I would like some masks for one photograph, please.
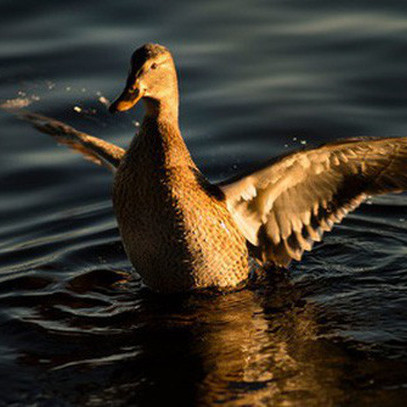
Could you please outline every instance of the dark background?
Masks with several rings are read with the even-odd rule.
[[[403,406],[407,395],[407,270],[407,212],[405,195],[380,197],[362,206],[286,275],[279,275],[257,287],[222,296],[187,296],[164,298],[151,294],[132,270],[123,252],[110,203],[111,174],[76,155],[6,113],[0,111],[0,403],[7,405],[93,406],[100,405],[210,405],[214,403],[305,406],[352,405]],[[0,1],[0,100],[55,117],[93,135],[126,146],[137,129],[134,122],[142,119],[142,106],[129,113],[111,117],[99,97],[111,100],[122,89],[132,51],[145,42],[160,42],[173,52],[180,76],[182,130],[197,164],[213,180],[220,180],[274,155],[336,139],[357,136],[407,136],[407,7],[403,1],[221,0],[200,2],[180,1],[4,1]]]

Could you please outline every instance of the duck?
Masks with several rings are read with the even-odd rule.
[[[370,196],[405,191],[407,186],[407,137],[355,138],[336,141],[315,148],[298,150],[273,159],[254,170],[217,183],[210,182],[196,166],[181,134],[179,124],[179,94],[176,67],[170,51],[162,45],[149,43],[138,48],[131,56],[130,67],[124,90],[108,109],[112,113],[127,111],[139,102],[143,102],[145,113],[139,132],[133,138],[127,150],[77,130],[67,124],[36,113],[24,112],[19,115],[39,130],[52,136],[59,142],[81,153],[88,159],[111,170],[114,174],[112,193],[113,206],[125,251],[134,268],[148,287],[157,292],[170,293],[204,289],[227,290],[246,286],[255,261],[262,269],[287,269],[293,260],[300,261],[305,251],[310,251],[314,243],[321,241],[323,235]]]

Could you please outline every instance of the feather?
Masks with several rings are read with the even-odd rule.
[[[348,139],[324,145],[312,150],[304,150],[287,155],[256,171],[232,180],[223,182],[218,186],[224,191],[228,209],[238,225],[245,224],[244,228],[240,228],[243,234],[253,243],[253,236],[258,236],[257,247],[258,258],[264,262],[273,262],[277,265],[287,267],[292,259],[299,260],[305,250],[311,250],[313,241],[320,241],[324,232],[331,230],[335,223],[339,223],[347,213],[357,208],[367,196],[407,190],[407,137],[399,138],[365,139]],[[248,208],[252,209],[250,223],[241,214]]]
[[[16,111],[18,117],[32,124],[37,129],[42,132],[52,136],[56,139],[58,143],[65,145],[76,151],[81,153],[85,158],[99,165],[102,165],[113,171],[117,168],[121,160],[125,153],[124,149],[100,139],[78,131],[72,127],[54,119],[38,114],[25,111]]]

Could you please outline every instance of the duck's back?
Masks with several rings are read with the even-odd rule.
[[[166,125],[146,122],[143,126],[140,136],[134,141],[118,169],[115,179],[113,194],[113,201],[125,249],[131,261],[148,286],[158,291],[182,291],[195,288],[218,287],[233,287],[248,277],[248,256],[245,239],[237,229],[226,207],[222,193],[217,187],[208,183],[195,166],[177,129],[165,127]]]

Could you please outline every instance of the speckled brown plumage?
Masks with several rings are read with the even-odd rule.
[[[114,206],[125,248],[129,258],[148,286],[159,291],[181,291],[195,288],[216,287],[232,287],[248,278],[248,256],[245,238],[239,233],[223,200],[216,199],[204,189],[197,177],[198,170],[193,162],[176,126],[166,120],[162,121],[147,117],[144,122],[139,136],[131,145],[117,171],[113,191]]]
[[[178,124],[178,87],[175,65],[167,48],[154,44],[148,44],[135,51],[131,60],[131,67],[124,91],[110,107],[111,112],[128,110],[142,98],[146,112],[140,133],[132,142],[127,152],[111,144],[80,132],[64,124],[44,116],[30,113],[20,113],[21,117],[31,122],[36,128],[53,136],[60,142],[80,152],[98,164],[103,164],[116,172],[113,191],[113,203],[125,249],[130,260],[147,285],[160,292],[170,292],[212,287],[217,288],[235,287],[247,279],[249,274],[248,249],[261,262],[287,268],[292,259],[300,260],[304,251],[311,250],[314,241],[321,240],[323,233],[332,229],[333,224],[340,222],[349,211],[353,210],[369,195],[407,190],[407,138],[359,139],[346,140],[325,145],[315,149],[296,152],[277,159],[255,171],[217,185],[211,184],[196,167],[181,136]]]

